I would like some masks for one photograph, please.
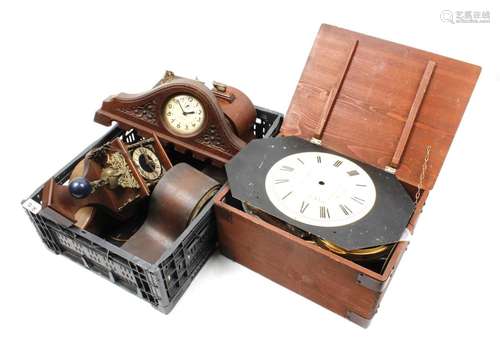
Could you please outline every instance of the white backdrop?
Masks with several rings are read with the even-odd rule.
[[[73,2],[71,1],[3,1],[0,6],[0,84],[2,132],[0,137],[2,158],[1,174],[0,309],[0,346],[4,348],[27,347],[73,348],[112,347],[156,348],[161,347],[333,347],[354,346],[419,348],[428,345],[498,347],[499,286],[498,257],[500,238],[498,231],[499,189],[498,180],[500,61],[498,46],[500,7],[497,2],[466,1],[369,3],[323,1],[285,2],[150,1],[132,3],[125,1]],[[168,68],[183,76],[222,81],[242,89],[258,105],[285,112],[321,22],[327,23],[482,65],[482,74],[442,171],[419,222],[416,233],[370,328],[365,330],[216,253],[210,259],[170,315],[162,315],[146,303],[62,257],[50,253],[41,243],[19,202],[92,141],[107,130],[93,121],[93,114],[107,96],[121,91],[140,92],[151,87]],[[445,23],[439,18],[442,11],[490,11],[490,24]]]

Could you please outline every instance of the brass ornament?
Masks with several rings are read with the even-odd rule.
[[[103,169],[100,179],[111,185],[115,185],[114,181],[116,181],[116,184],[124,188],[130,188],[135,189],[139,188],[139,184],[133,176],[123,155],[117,152],[115,152],[108,155],[107,168]]]

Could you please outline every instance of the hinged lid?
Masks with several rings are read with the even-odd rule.
[[[480,67],[438,55],[327,25],[322,25],[317,36],[291,102],[280,133],[285,136],[296,135],[314,142],[321,140],[322,145],[350,157],[383,169],[388,166],[396,167],[396,176],[403,181],[417,187],[427,149],[430,145],[430,156],[425,178],[422,187],[429,190],[433,187],[480,72]]]

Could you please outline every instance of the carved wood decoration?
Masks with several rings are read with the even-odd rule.
[[[432,150],[422,188],[431,189],[435,182],[480,72],[480,67],[431,53],[327,25],[322,25],[315,41],[286,115],[281,131],[283,136],[296,135],[308,140],[318,135],[318,126],[322,120],[327,119],[326,125],[319,131],[324,146],[347,156],[382,169],[391,164],[397,148],[408,118],[416,117],[401,155],[396,175],[401,181],[417,186],[428,145]],[[429,78],[425,93],[421,93],[422,100],[418,102],[419,108],[412,107],[418,93],[424,75]],[[436,65],[432,73],[425,73],[430,60]],[[324,110],[328,111],[328,117],[324,117]],[[341,89],[336,88],[341,81]]]
[[[117,153],[121,155],[126,163],[130,178],[136,185],[132,187],[119,187],[112,189],[105,186],[99,188],[86,197],[82,198],[76,198],[70,193],[68,185],[59,184],[52,178],[45,183],[42,193],[42,208],[52,210],[63,216],[72,223],[78,221],[76,215],[79,210],[85,207],[103,207],[113,216],[118,219],[126,219],[135,213],[131,208],[133,202],[137,199],[150,195],[150,183],[143,178],[134,164],[128,150],[122,141],[118,137],[111,142],[107,148],[108,154]],[[83,172],[80,174],[90,182],[101,179],[104,167],[99,161],[94,161],[87,155],[83,161]],[[169,169],[173,166],[154,134],[152,145],[164,171]]]
[[[238,90],[224,86],[224,91],[212,91],[199,81],[182,78],[171,78],[146,93],[138,94],[120,94],[111,97],[104,101],[101,108],[96,112],[95,121],[104,125],[110,125],[114,120],[123,129],[135,128],[140,134],[155,134],[163,144],[172,143],[180,150],[191,150],[197,158],[208,158],[213,160],[214,164],[223,165],[246,144],[250,138],[247,131],[255,119],[255,108],[248,98]],[[197,99],[204,108],[205,114],[202,127],[195,133],[188,136],[178,135],[171,132],[165,124],[162,117],[166,104],[170,99],[179,94],[187,94]],[[234,100],[225,100],[226,95]]]

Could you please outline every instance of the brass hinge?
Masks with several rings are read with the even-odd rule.
[[[397,169],[393,167],[389,166],[385,166],[384,171],[391,174],[395,174]]]
[[[318,139],[314,137],[313,136],[310,140],[310,142],[316,145],[321,146],[322,142],[322,140],[320,139]]]

